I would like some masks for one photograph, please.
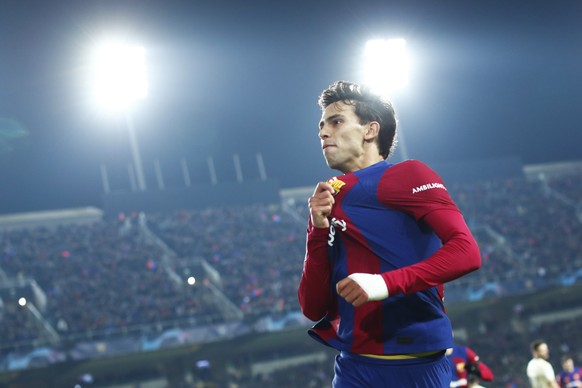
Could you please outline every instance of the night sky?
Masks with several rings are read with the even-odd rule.
[[[582,1],[481,1],[262,1],[30,1],[2,0],[0,6],[0,214],[84,206],[100,206],[103,189],[99,167],[106,164],[113,190],[128,190],[127,165],[131,157],[127,130],[122,118],[104,114],[92,106],[88,90],[89,51],[104,37],[119,36],[145,46],[150,94],[132,112],[149,188],[155,186],[153,160],[160,162],[167,187],[183,187],[179,160],[187,160],[194,183],[209,183],[207,157],[214,159],[219,181],[234,181],[233,153],[239,155],[245,180],[259,179],[255,156],[261,152],[268,177],[279,180],[281,187],[314,186],[317,181],[338,173],[327,169],[316,137],[320,113],[316,103],[320,91],[338,79],[362,82],[363,47],[368,39],[405,38],[412,63],[409,87],[393,97],[410,157],[430,163],[453,162],[514,156],[529,164],[582,159]]]

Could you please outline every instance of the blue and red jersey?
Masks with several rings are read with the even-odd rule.
[[[557,374],[557,381],[560,387],[563,388],[579,387],[582,386],[582,368],[575,367],[573,371],[569,372],[564,370]]]
[[[493,381],[494,376],[490,368],[480,360],[479,356],[469,347],[458,345],[452,347],[452,353],[447,355],[450,363],[451,363],[452,373],[451,387],[462,388],[468,387],[468,378],[469,374],[473,374],[485,381]]]
[[[462,216],[439,176],[422,162],[412,160],[393,165],[384,161],[358,171],[330,179],[329,183],[335,190],[335,203],[331,212],[329,228],[315,228],[310,222],[308,227],[306,257],[298,294],[300,305],[305,316],[318,322],[309,333],[315,338],[336,349],[362,354],[388,355],[395,354],[412,354],[442,350],[453,347],[451,323],[444,311],[443,299],[444,295],[443,284],[478,268],[481,263],[478,247]],[[356,308],[337,295],[335,284],[352,273],[381,274],[388,288],[389,296],[386,300],[370,302]]]

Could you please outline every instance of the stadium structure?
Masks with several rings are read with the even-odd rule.
[[[103,206],[0,216],[0,385],[8,387],[265,387],[330,386],[334,351],[320,346],[308,337],[305,331],[312,323],[301,315],[295,295],[303,262],[307,213],[306,200],[313,188],[281,189],[276,181],[266,179],[252,182],[232,182],[148,191],[110,191],[103,196]],[[579,333],[582,309],[578,296],[582,285],[582,162],[524,166],[515,158],[436,166],[480,244],[483,269],[445,285],[445,302],[458,342],[470,344],[496,373],[495,386],[524,386],[530,340],[544,337],[554,351],[556,366],[561,352],[582,361],[582,342],[568,333]]]

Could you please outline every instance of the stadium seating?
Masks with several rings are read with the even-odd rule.
[[[305,200],[292,206],[277,204],[221,207],[150,214],[122,214],[90,224],[32,228],[0,232],[0,270],[7,279],[34,279],[46,296],[46,302],[36,315],[16,304],[17,293],[2,297],[0,354],[5,355],[37,348],[50,342],[50,329],[64,343],[123,337],[134,334],[156,344],[173,329],[229,322],[235,318],[226,311],[237,310],[242,321],[254,327],[268,316],[271,322],[285,322],[299,309],[296,294],[304,258],[305,230],[308,211]],[[496,298],[574,284],[582,277],[582,223],[579,215],[582,187],[577,176],[563,175],[531,181],[519,178],[451,186],[449,190],[463,213],[481,248],[483,265],[480,270],[445,285],[446,304]],[[499,329],[493,322],[482,322],[476,327],[498,336],[497,340],[472,332],[470,345],[484,355],[503,381],[519,380],[528,357],[528,343],[534,335],[546,338],[553,347],[563,350],[564,342],[582,350],[582,343],[572,344],[560,336],[565,326],[572,332],[579,331],[581,324],[574,320],[557,324],[547,323],[519,332],[509,324]],[[188,284],[187,279],[195,274],[196,284]],[[553,306],[541,306],[545,312]],[[320,373],[312,379],[323,379]]]

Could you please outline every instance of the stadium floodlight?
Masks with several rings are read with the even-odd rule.
[[[395,92],[404,89],[408,84],[410,63],[406,47],[406,41],[400,38],[383,40],[379,39],[368,41],[365,47],[364,83],[371,88],[375,93],[393,100]],[[403,160],[408,159],[408,153],[402,130],[400,130],[398,137],[399,147]]]
[[[95,53],[94,69],[95,75],[94,80],[95,90],[95,94],[98,104],[109,109],[126,111],[136,101],[145,98],[148,93],[148,87],[146,74],[145,57],[145,51],[143,47],[139,46],[129,45],[118,42],[106,42],[96,48]]]
[[[375,92],[384,96],[390,96],[393,92],[404,88],[408,83],[409,70],[410,64],[406,49],[406,41],[403,39],[390,39],[386,40],[378,39],[368,41],[365,47],[365,62],[364,69],[365,83],[376,91]]]
[[[121,112],[125,114],[126,123],[129,135],[134,168],[136,173],[138,189],[142,191],[146,191],[146,186],[140,154],[131,114],[131,108],[136,101],[147,97],[148,89],[145,60],[145,51],[143,47],[119,42],[109,41],[98,46],[94,52],[93,67],[93,87],[97,105],[112,111]]]

